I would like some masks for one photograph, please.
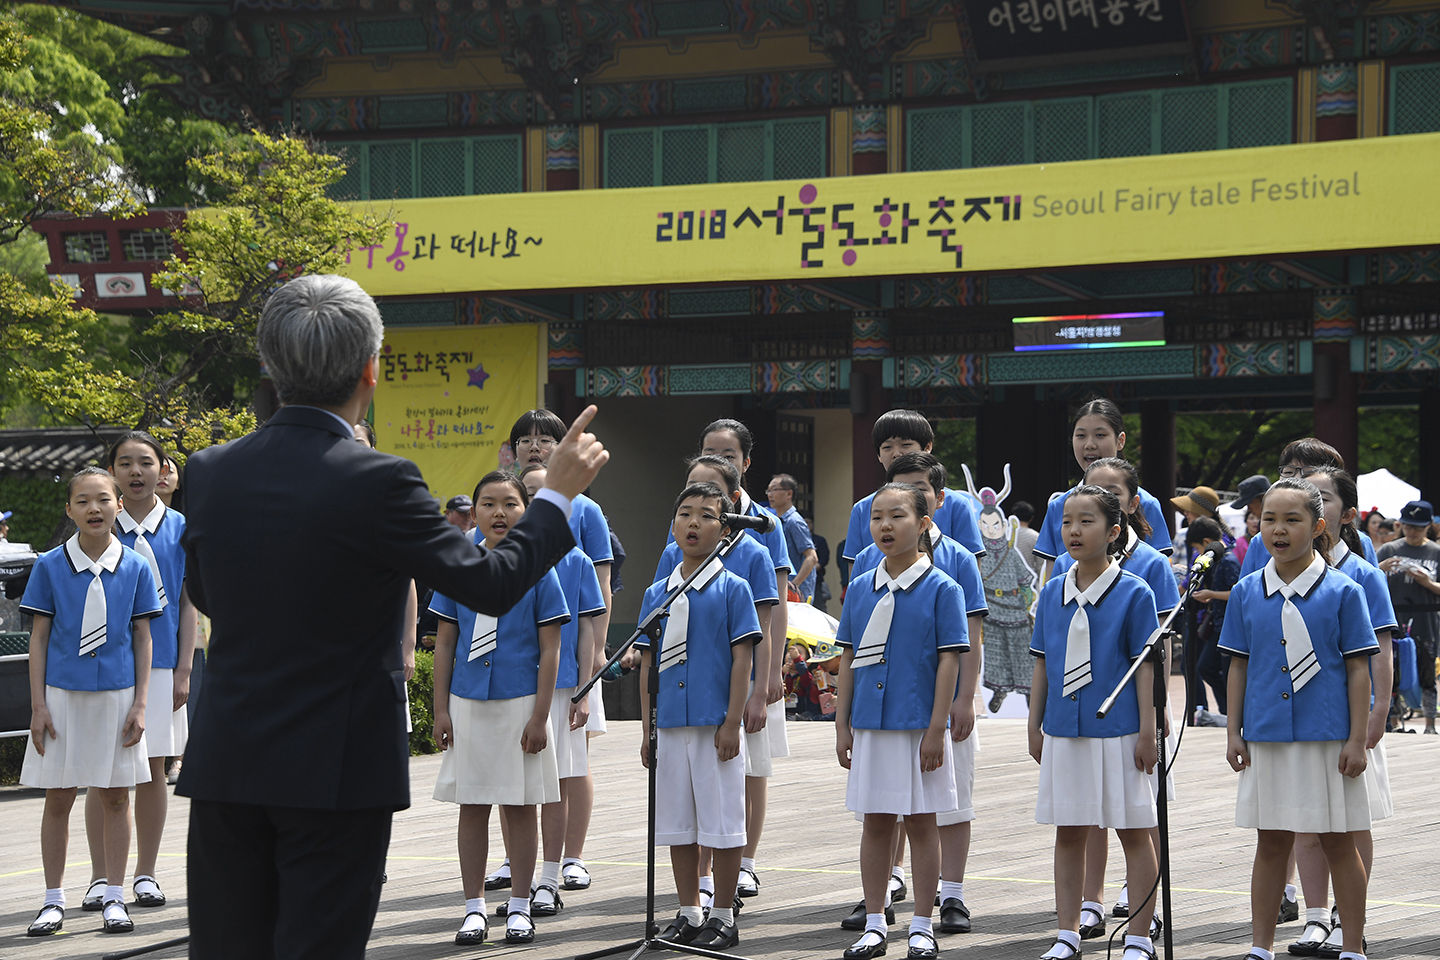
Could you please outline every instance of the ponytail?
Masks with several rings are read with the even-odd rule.
[[[1127,502],[1135,499],[1138,495],[1140,487],[1138,472],[1132,463],[1121,457],[1100,458],[1092,462],[1085,472],[1085,478],[1088,479],[1090,472],[1098,468],[1106,468],[1115,470],[1121,474],[1124,479],[1129,495]],[[1135,530],[1140,540],[1147,542],[1153,531],[1144,513],[1143,508],[1138,507],[1133,514],[1122,509],[1122,514],[1125,518],[1122,524],[1122,541],[1128,539],[1125,535],[1127,528]]]
[[[1358,509],[1358,490],[1355,479],[1343,468],[1335,466],[1324,466],[1313,469],[1309,475],[1324,475],[1330,478],[1341,503],[1342,513]],[[1354,519],[1348,522],[1343,522],[1333,534],[1344,542],[1350,551],[1360,556],[1364,555],[1363,544]]]

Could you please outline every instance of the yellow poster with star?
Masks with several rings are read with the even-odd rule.
[[[438,507],[457,494],[471,495],[478,480],[488,472],[515,463],[508,442],[511,425],[527,410],[543,405],[543,365],[546,361],[546,327],[544,323],[385,329],[373,409],[378,449],[413,461],[420,469]]]

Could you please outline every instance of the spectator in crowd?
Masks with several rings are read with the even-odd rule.
[[[8,519],[13,515],[13,511],[0,512],[0,543],[4,543],[8,542],[8,536],[9,528]]]
[[[463,532],[467,532],[472,529],[474,524],[472,516],[472,502],[469,496],[463,494],[452,497],[446,504],[445,513],[447,522],[458,528]]]
[[[1246,510],[1244,535],[1237,539],[1232,549],[1236,562],[1242,564],[1253,538],[1258,537],[1259,527],[1260,506],[1264,493],[1269,489],[1270,481],[1265,475],[1252,475],[1240,483],[1235,500],[1231,502],[1230,507],[1237,510],[1242,509]]]
[[[1378,507],[1373,507],[1361,517],[1358,525],[1360,529],[1370,536],[1377,547],[1382,541],[1378,534],[1382,523],[1387,519],[1381,512]]]
[[[1396,615],[1401,625],[1406,628],[1414,641],[1420,682],[1426,734],[1436,734],[1436,648],[1440,633],[1440,567],[1440,547],[1426,538],[1434,519],[1432,506],[1427,500],[1416,500],[1406,504],[1398,520],[1405,537],[1385,544],[1377,551],[1378,566],[1386,575]]]
[[[1197,672],[1199,679],[1211,687],[1217,707],[1216,714],[1212,714],[1202,706],[1196,706],[1196,726],[1223,726],[1227,708],[1227,678],[1230,656],[1219,649],[1218,642],[1231,589],[1240,580],[1240,562],[1234,551],[1225,550],[1205,571],[1199,588],[1192,594],[1195,600],[1205,605],[1203,615],[1198,624],[1197,637],[1200,647],[1197,659]],[[1186,548],[1197,551],[1203,551],[1222,538],[1221,524],[1211,518],[1203,517],[1195,520],[1187,529]]]
[[[793,661],[793,684],[787,679],[787,685],[791,685],[796,698],[796,720],[834,720],[833,697],[838,686],[835,675],[838,670],[840,653],[839,648],[829,641],[822,641],[806,659]],[[798,644],[791,648],[804,652],[804,647]]]
[[[1024,500],[1016,502],[1012,507],[1011,514],[1018,521],[1019,527],[1016,533],[1015,546],[1021,558],[1029,559],[1035,544],[1039,539],[1039,531],[1032,529],[1031,524],[1035,516],[1035,510],[1032,504]]]
[[[810,531],[817,558],[815,593],[811,604],[826,613],[826,606],[832,595],[826,579],[827,570],[830,562],[830,550],[827,539],[814,530],[814,516],[806,512],[801,514]]]
[[[793,563],[799,561],[799,568],[789,582],[790,588],[796,592],[802,602],[810,602],[815,593],[815,571],[818,564],[818,555],[815,549],[809,527],[794,505],[795,495],[798,489],[798,483],[792,475],[778,474],[771,479],[766,491],[771,509],[780,519],[789,555]]]

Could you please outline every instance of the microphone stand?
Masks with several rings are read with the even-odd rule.
[[[1165,709],[1168,687],[1164,666],[1166,661],[1162,640],[1185,603],[1213,562],[1214,553],[1207,551],[1191,567],[1187,583],[1179,601],[1148,639],[1140,654],[1097,711],[1097,719],[1102,719],[1112,710],[1117,699],[1144,662],[1154,663],[1152,696],[1155,715],[1157,747],[1157,774],[1160,780],[1157,792],[1157,824],[1159,836],[1159,872],[1157,882],[1160,886],[1162,896],[1163,942],[1165,960],[1173,960],[1173,928],[1171,908],[1170,849],[1168,826],[1167,760],[1165,734]]]
[[[656,876],[656,854],[655,850],[658,726],[659,657],[654,655],[646,678],[647,700],[648,779],[646,917],[643,936],[635,941],[578,955],[574,960],[589,960],[629,952],[629,960],[635,960],[648,951],[669,950],[721,960],[745,960],[740,957],[687,944],[672,943],[659,939],[660,928],[655,918]],[[668,592],[658,607],[640,623],[632,634],[614,653],[600,671],[576,691],[571,700],[578,703],[600,679],[605,669],[619,661],[641,636],[649,637],[653,649],[657,649],[664,632],[664,621],[672,604],[716,558],[726,555],[745,531],[738,528],[722,538],[710,555],[677,587]]]

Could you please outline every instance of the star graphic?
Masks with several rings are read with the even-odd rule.
[[[483,389],[484,383],[491,376],[484,369],[482,363],[473,368],[468,369],[469,380],[467,385]]]

